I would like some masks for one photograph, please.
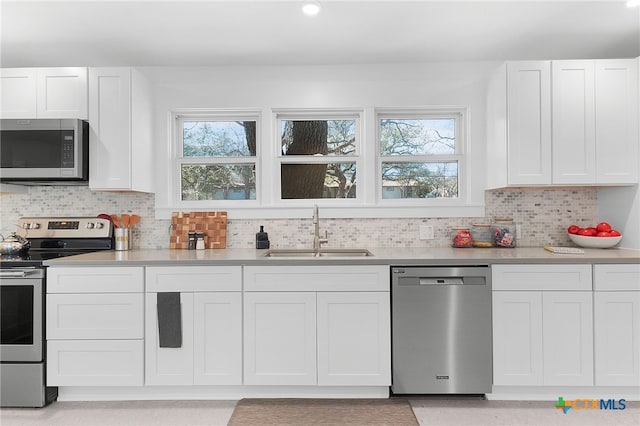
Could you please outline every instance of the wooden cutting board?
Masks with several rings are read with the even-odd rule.
[[[169,249],[188,249],[188,232],[201,232],[205,234],[205,248],[222,249],[226,248],[227,212],[220,211],[218,212],[172,212],[170,243]]]

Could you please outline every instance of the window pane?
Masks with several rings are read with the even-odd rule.
[[[308,121],[296,120],[281,120],[281,137],[282,155],[354,155],[356,148],[356,120],[312,120]]]
[[[210,157],[256,156],[256,121],[183,121],[183,157]]]
[[[327,164],[281,164],[281,199],[306,199],[329,198],[356,198],[356,167],[355,163],[331,163]]]
[[[181,170],[182,194],[182,200],[253,200],[256,196],[255,187],[255,176],[253,164],[227,164],[223,165],[182,165]]]
[[[455,134],[456,120],[452,118],[408,119],[385,118],[380,120],[380,151],[382,155],[455,155]]]
[[[458,162],[424,163],[403,163],[382,163],[382,199],[407,198],[458,198]]]

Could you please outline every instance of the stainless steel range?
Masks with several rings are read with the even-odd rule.
[[[45,321],[46,269],[43,265],[44,260],[103,250],[112,250],[114,245],[112,224],[109,220],[90,217],[25,217],[18,220],[16,233],[28,239],[31,245],[30,250],[12,255],[0,255],[0,389],[0,407],[41,407],[57,399],[57,387],[46,387],[46,332]]]

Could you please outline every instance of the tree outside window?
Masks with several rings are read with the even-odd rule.
[[[459,178],[459,164],[461,157],[461,145],[458,140],[459,117],[455,115],[445,116],[422,116],[418,114],[387,113],[379,115],[379,150],[380,154],[381,198],[386,199],[439,198],[456,198],[460,197]]]
[[[256,180],[255,171],[256,145],[256,120],[226,120],[203,117],[196,118],[179,118],[182,143],[181,147],[180,166],[181,197],[182,201],[207,200],[256,200]]]

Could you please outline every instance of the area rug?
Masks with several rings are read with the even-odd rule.
[[[419,424],[408,401],[394,398],[395,399],[243,399],[239,401],[227,426],[300,425],[373,425],[414,426]]]

